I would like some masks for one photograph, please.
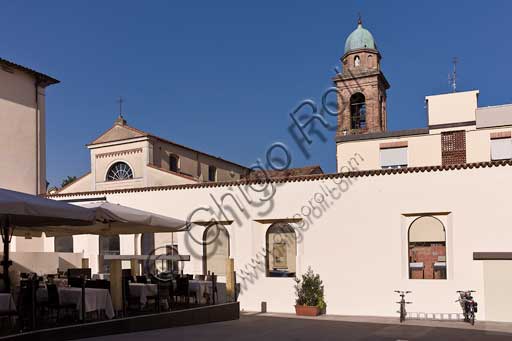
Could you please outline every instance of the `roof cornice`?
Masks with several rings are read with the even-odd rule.
[[[244,180],[221,182],[206,182],[194,184],[143,187],[135,188],[85,192],[81,192],[61,194],[45,195],[43,196],[50,198],[85,196],[94,196],[110,194],[141,192],[178,190],[237,186],[254,184],[275,183],[283,183],[300,182],[342,178],[352,178],[374,176],[379,176],[433,172],[497,167],[504,166],[512,166],[512,160],[502,160],[500,161],[482,162],[445,166],[433,166],[413,167],[393,169],[385,169],[358,171],[341,173],[337,173],[313,175],[307,175],[288,177],[251,180]]]
[[[56,84],[61,82],[60,81],[52,77],[34,70],[29,68],[2,58],[0,58],[0,65],[2,64],[8,67],[14,68],[29,74],[35,77],[40,83],[40,85],[45,86]]]

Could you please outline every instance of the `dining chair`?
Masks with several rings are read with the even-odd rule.
[[[84,279],[79,277],[69,277],[68,280],[68,285],[72,287],[76,287],[81,288],[83,283]]]
[[[136,276],[136,282],[139,283],[147,284],[148,282],[148,280],[146,276],[142,275],[143,276]]]
[[[18,314],[16,310],[16,306],[10,306],[10,301],[8,307],[2,307],[2,309],[0,312],[0,319],[6,319],[8,322],[9,330],[10,332],[13,328],[13,319],[18,316]]]
[[[180,298],[186,299],[187,306],[189,303],[190,305],[190,298],[193,297],[196,304],[198,303],[197,293],[195,291],[191,291],[190,288],[190,282],[188,277],[181,277],[176,279],[176,289],[174,295],[176,297],[182,299]]]
[[[218,302],[218,298],[217,281],[217,275],[213,274],[211,275],[212,289],[212,298],[213,304],[217,304],[215,303]]]
[[[73,314],[78,311],[75,303],[66,303],[64,304],[60,302],[60,300],[57,286],[54,284],[47,284],[48,302],[44,305],[49,309],[50,318],[55,310],[57,312],[56,319],[56,324],[59,324],[60,318],[60,313],[63,309],[65,313],[71,310]]]
[[[31,328],[35,322],[33,322],[34,315],[33,314],[33,300],[32,285],[31,281],[23,278],[20,282],[20,288],[17,301],[17,309],[19,320],[21,330],[26,330]]]
[[[168,311],[172,309],[173,303],[173,297],[174,293],[173,282],[172,280],[158,280],[156,284],[157,284],[157,288],[156,303],[155,301],[157,311],[160,312],[162,302],[166,302],[166,308]]]
[[[17,300],[17,308],[22,330],[25,329],[35,329],[38,322],[37,313],[38,305],[40,308],[37,298],[37,292],[40,287],[40,283],[42,280],[42,278],[35,275],[35,273],[29,273],[29,279],[24,279],[20,280],[19,285],[20,288],[19,293]]]
[[[124,314],[126,317],[127,311],[134,310],[133,308],[133,307],[137,308],[135,310],[140,311],[142,307],[140,301],[140,297],[132,296],[130,290],[130,281],[127,277],[122,279],[123,285],[123,293],[122,291],[123,299],[123,306]]]
[[[110,282],[107,280],[98,279],[96,280],[87,280],[85,284],[86,289],[87,288],[106,289],[110,291]]]

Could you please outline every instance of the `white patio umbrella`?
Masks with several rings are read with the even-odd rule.
[[[3,259],[2,263],[6,289],[9,290],[10,283],[8,270],[11,263],[9,260],[9,245],[13,236],[41,236],[51,224],[50,230],[63,225],[71,227],[72,226],[92,224],[95,216],[93,212],[84,208],[36,196],[18,192],[0,188],[0,219],[2,239],[4,246]]]
[[[186,221],[181,220],[121,205],[107,202],[97,202],[93,203],[76,203],[94,213],[96,222],[92,225],[88,226],[76,226],[68,228],[64,228],[56,227],[44,233],[48,236],[71,235],[83,234],[106,235],[133,234],[153,232],[173,232],[186,231],[188,225]],[[124,310],[124,299],[122,299],[123,292],[118,285],[111,285],[111,293],[116,302],[121,302]],[[111,283],[120,283],[120,277],[118,281],[111,277]]]
[[[153,213],[117,204],[106,202],[98,202],[94,203],[83,203],[77,204],[94,212],[95,220],[94,224],[87,226],[75,226],[67,228],[57,227],[53,228],[49,228],[44,232],[48,236],[55,236],[85,234],[110,235],[148,233],[152,232],[156,233],[161,232],[178,232],[187,230],[188,223],[182,220]]]

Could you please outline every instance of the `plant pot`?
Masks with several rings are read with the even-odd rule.
[[[296,315],[301,316],[316,316],[320,315],[320,311],[319,307],[315,306],[295,305]]]

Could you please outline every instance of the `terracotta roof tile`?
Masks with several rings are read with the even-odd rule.
[[[291,168],[283,170],[267,170],[263,171],[259,170],[254,170],[247,175],[244,179],[250,179],[254,180],[258,179],[273,178],[292,177],[304,175],[325,174],[319,165],[312,165],[314,166],[309,166],[298,168]]]
[[[82,192],[62,194],[44,195],[47,197],[54,198],[70,196],[100,195],[122,193],[154,191],[175,190],[202,188],[225,187],[262,183],[277,183],[298,182],[340,178],[352,178],[370,176],[382,176],[396,174],[401,174],[444,171],[466,169],[493,167],[508,166],[512,166],[512,160],[501,160],[499,161],[468,163],[459,165],[414,167],[395,169],[385,169],[358,171],[342,173],[320,174],[289,177],[273,178],[252,180],[250,179],[244,179],[236,181],[218,182],[207,182],[192,184],[145,187],[125,189],[110,190],[89,192]]]
[[[4,64],[8,67],[14,68],[33,75],[40,79],[40,80],[44,81],[45,85],[50,85],[60,83],[60,81],[52,77],[34,70],[29,68],[2,58],[0,58],[0,64]]]

